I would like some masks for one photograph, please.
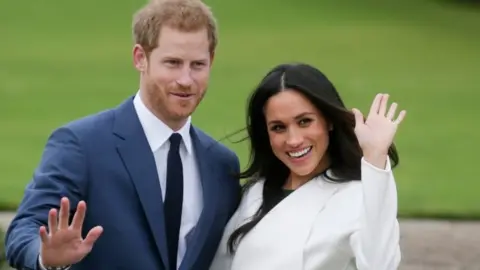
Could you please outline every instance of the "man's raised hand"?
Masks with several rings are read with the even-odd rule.
[[[40,226],[41,248],[40,254],[43,265],[47,267],[55,267],[72,265],[82,260],[92,249],[94,244],[103,232],[102,226],[96,226],[89,231],[85,239],[82,236],[82,229],[86,211],[86,204],[83,200],[79,202],[71,224],[69,224],[70,204],[68,198],[63,197],[60,203],[60,210],[54,209],[50,210],[48,216],[48,229],[44,226]]]

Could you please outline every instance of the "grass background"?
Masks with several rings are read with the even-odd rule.
[[[194,116],[194,123],[218,139],[244,125],[245,98],[267,70],[278,63],[286,61],[303,61],[316,65],[332,79],[350,107],[357,106],[366,111],[376,92],[388,92],[409,114],[396,137],[402,163],[396,173],[399,195],[400,216],[480,218],[480,206],[477,195],[480,185],[475,173],[480,149],[478,112],[473,109],[480,99],[480,13],[478,9],[436,1],[310,0],[246,0],[240,1],[208,0],[220,23],[220,41],[208,95]],[[0,208],[15,209],[39,159],[47,137],[54,128],[73,119],[116,105],[138,89],[138,77],[132,66],[130,26],[132,15],[146,0],[21,1],[15,0],[1,0],[0,5],[0,132]],[[246,165],[246,145],[226,143],[241,157],[242,164]]]

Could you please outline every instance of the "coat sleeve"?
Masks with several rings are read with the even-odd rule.
[[[10,265],[18,269],[38,269],[38,258],[41,244],[39,234],[40,226],[48,224],[48,213],[51,208],[59,208],[61,198],[65,196],[70,200],[71,212],[75,209],[82,196],[86,187],[86,160],[79,143],[76,137],[70,129],[63,127],[54,131],[50,136],[46,144],[40,163],[34,173],[31,181],[27,186],[22,200],[16,214],[7,231],[5,239],[6,255]]]
[[[363,159],[361,160],[361,178],[363,190],[363,200],[358,229],[350,236],[350,246],[355,257],[357,269],[362,270],[394,270],[399,267],[401,256],[399,241],[399,224],[397,218],[397,193],[395,180],[391,168],[390,161],[388,161],[385,169],[376,168]]]

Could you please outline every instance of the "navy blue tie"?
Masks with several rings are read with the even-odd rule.
[[[177,270],[177,261],[178,243],[182,212],[183,192],[183,168],[179,150],[181,139],[181,134],[175,133],[170,136],[170,147],[167,160],[166,194],[164,203],[167,240],[170,266],[170,270]]]

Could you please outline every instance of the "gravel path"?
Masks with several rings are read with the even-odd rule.
[[[402,264],[399,270],[480,270],[480,222],[461,222],[418,220],[401,220],[401,230]],[[12,218],[12,213],[0,213],[0,226],[6,227]]]
[[[401,243],[403,256],[401,269],[410,270],[480,270],[480,222],[465,222],[431,221],[404,220],[401,223]]]

